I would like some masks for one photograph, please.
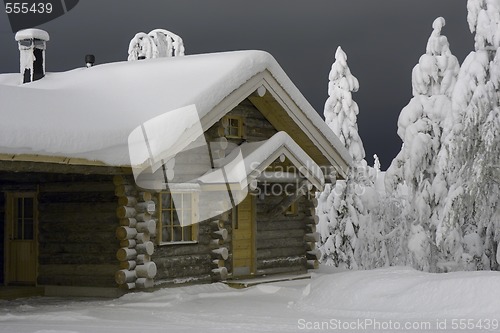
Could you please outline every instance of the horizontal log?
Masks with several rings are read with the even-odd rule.
[[[136,284],[132,282],[133,283],[125,283],[121,285],[119,285],[119,288],[125,290],[132,290],[136,288]]]
[[[144,222],[148,221],[152,219],[152,215],[148,213],[140,213],[136,214],[135,218],[137,221],[138,222]]]
[[[301,247],[287,247],[277,248],[259,249],[257,252],[257,259],[265,259],[281,257],[286,257],[290,256],[290,257],[302,255],[306,252],[303,246],[299,246]]]
[[[128,260],[130,261],[124,261],[120,262],[120,269],[133,270],[134,270],[137,265],[136,261],[132,260]]]
[[[148,201],[146,202],[140,202],[136,204],[135,208],[138,213],[144,213],[153,214],[156,210],[156,206],[154,202],[152,201]]]
[[[120,206],[122,207],[118,207],[116,211],[117,215],[117,217],[121,219],[126,218],[131,218],[135,217],[137,213],[135,209],[136,208],[125,206]]]
[[[261,269],[257,269],[256,274],[259,275],[268,275],[277,274],[292,273],[297,274],[301,273],[305,273],[308,271],[303,267],[305,266],[296,266],[294,267],[278,267]]]
[[[224,221],[217,219],[219,220],[214,220],[209,223],[210,224],[211,230],[216,231],[224,228]]]
[[[57,216],[66,215],[76,216],[80,214],[83,215],[87,215],[87,219],[97,212],[106,212],[113,211],[116,207],[116,202],[90,202],[76,203],[72,202],[66,203],[50,202],[52,203],[39,203],[37,207],[41,215],[53,213]]]
[[[320,220],[318,215],[314,215],[313,220],[314,218],[314,223],[317,225],[318,224]]]
[[[262,223],[270,223],[275,222],[279,223],[280,222],[282,223],[287,221],[292,222],[297,221],[302,223],[303,225],[308,223],[307,220],[307,216],[299,211],[297,213],[293,215],[289,215],[281,214],[274,217],[272,217],[265,212],[258,212],[257,215],[257,220]]]
[[[87,264],[94,265],[99,265],[116,264],[116,254],[114,250],[112,250],[107,253],[87,253],[83,252],[71,253],[46,253],[40,252],[39,257],[39,264],[42,265],[62,265],[60,264],[77,265]]]
[[[64,182],[50,183],[41,183],[39,186],[39,193],[62,192],[67,192],[65,193],[74,192],[78,193],[87,192],[114,192],[115,188],[111,181],[108,182],[104,181],[69,181]]]
[[[211,265],[207,265],[195,266],[177,266],[166,268],[166,269],[158,267],[158,272],[155,278],[156,280],[169,279],[181,279],[185,278],[191,280],[196,280],[196,278],[207,275],[211,275],[212,271]]]
[[[154,252],[155,246],[154,248],[154,243],[150,241],[146,241],[148,242],[141,243],[136,245],[136,250],[138,254],[143,254],[152,255]]]
[[[292,229],[288,230],[273,230],[257,233],[257,240],[275,239],[286,238],[284,237],[297,238],[304,237],[305,233],[306,232],[302,229]]]
[[[136,271],[132,270],[133,271],[123,269],[118,271],[115,274],[115,280],[117,284],[121,285],[127,283],[131,283],[136,281],[137,277]]]
[[[213,262],[209,254],[205,253],[206,254],[202,254],[179,256],[167,257],[163,256],[157,257],[159,256],[153,256],[153,260],[156,264],[159,269],[168,269],[176,267],[202,266],[208,266]]]
[[[141,265],[151,261],[151,256],[147,254],[138,254],[135,260],[137,264],[137,265]]]
[[[218,281],[221,280],[226,280],[228,276],[228,271],[226,267],[222,267],[218,268],[212,269],[212,274],[214,278],[214,280]]]
[[[38,203],[43,204],[60,203],[58,204],[69,203],[80,204],[85,203],[89,204],[96,203],[112,203],[116,201],[116,198],[113,192],[90,191],[84,192],[71,192],[64,191],[60,192],[43,192],[39,193],[38,198]]]
[[[117,251],[116,256],[116,258],[120,261],[127,261],[135,259],[137,256],[137,251],[134,249],[125,248],[121,248]]]
[[[135,228],[137,224],[137,220],[134,218],[125,218],[118,220],[121,222],[119,222],[121,226],[132,227],[130,228]]]
[[[147,233],[152,235],[156,234],[156,224],[155,220],[151,220],[153,219],[146,221],[137,223],[136,226],[137,231],[141,233]]]
[[[313,217],[316,215],[316,209],[314,208],[308,208],[310,209],[305,209],[304,211],[306,216]]]
[[[220,239],[211,239],[209,244],[211,248],[219,248],[224,244],[224,240]]]
[[[137,273],[137,277],[142,278],[146,278],[151,279],[155,277],[157,273],[157,267],[155,263],[153,262],[146,262],[145,264],[139,265],[136,266],[135,271]]]
[[[304,239],[307,242],[318,242],[319,240],[319,233],[315,232],[313,233],[311,233],[305,234]]]
[[[228,237],[228,231],[225,229],[220,229],[220,230],[212,232],[211,234],[212,238],[223,240],[223,241],[227,239]]]
[[[142,233],[137,233],[135,237],[136,240],[138,244],[143,244],[150,241],[150,234]]]
[[[307,242],[306,245],[306,250],[311,251],[315,250],[317,248],[316,246],[316,242]]]
[[[270,220],[266,221],[258,220],[257,225],[257,230],[260,232],[272,230],[282,230],[297,229],[301,229],[305,228],[306,224],[301,220],[283,219],[285,220]]]
[[[163,257],[172,257],[189,255],[208,254],[210,253],[210,246],[205,244],[195,243],[190,244],[182,244],[182,246],[159,246],[155,249],[154,258]]]
[[[257,239],[256,244],[257,250],[264,249],[274,248],[295,247],[304,247],[304,243],[305,243],[302,237],[300,238],[290,238],[284,237],[280,239]]]
[[[317,231],[316,225],[314,224],[306,224],[306,233],[316,233]]]
[[[51,255],[63,253],[69,253],[76,254],[80,253],[84,256],[90,257],[111,254],[116,251],[117,246],[115,239],[110,247],[110,242],[87,243],[77,242],[63,242],[59,241],[53,242],[39,242],[39,253],[42,254]]]
[[[319,261],[317,260],[307,260],[307,265],[308,269],[318,269],[319,267]]]
[[[153,200],[154,194],[150,192],[144,191],[142,191],[138,193],[137,197],[139,202],[145,202]]]
[[[212,260],[212,267],[219,268],[224,267],[225,265],[225,261],[221,259],[214,259],[216,260]]]
[[[116,283],[114,279],[114,275],[112,274],[106,276],[84,275],[67,275],[47,276],[39,275],[37,279],[37,284],[40,285],[69,286],[88,287],[107,287],[114,288],[116,287]]]
[[[116,205],[108,206],[109,209],[104,211],[80,211],[78,206],[72,207],[77,210],[64,213],[61,211],[54,210],[48,211],[39,211],[38,217],[39,221],[39,227],[43,229],[45,225],[51,225],[47,229],[53,230],[53,226],[57,226],[57,228],[63,228],[71,224],[70,228],[74,225],[79,225],[83,229],[88,229],[89,222],[97,226],[106,226],[106,224],[116,224],[116,215],[115,211]]]
[[[70,230],[70,226],[64,230],[52,229],[52,232],[44,230],[39,233],[39,242],[44,243],[50,243],[65,242],[74,243],[103,244],[108,244],[116,241],[114,232],[113,228],[109,228],[110,231],[94,230],[91,225],[87,227],[93,231],[91,232],[80,232],[80,230]]]
[[[137,230],[134,228],[133,228],[121,226],[117,228],[116,229],[116,238],[121,241],[123,240],[132,239],[138,235]]]
[[[306,260],[305,256],[296,256],[294,257],[284,257],[268,259],[262,259],[256,260],[257,269],[264,269],[276,267],[292,267],[301,266],[306,267]]]
[[[321,257],[321,253],[318,249],[314,249],[316,250],[307,251],[306,256],[308,260],[319,260]]]
[[[118,198],[118,204],[122,206],[126,206],[133,207],[137,204],[137,200],[135,197],[131,196],[123,196]]]
[[[128,239],[120,241],[120,247],[131,248],[135,248],[137,243],[136,244],[136,240],[132,239]]]
[[[228,259],[229,253],[227,248],[223,247],[224,248],[215,249],[211,251],[213,257],[217,259],[221,259],[226,260]]]
[[[113,176],[113,183],[115,186],[122,185],[132,185],[135,183],[132,177],[128,177],[121,175],[117,175]]]
[[[97,265],[89,264],[74,265],[70,264],[54,265],[55,264],[44,265],[40,264],[38,270],[39,274],[46,276],[69,275],[84,275],[89,276],[93,275],[98,276],[111,276],[115,273],[118,268],[118,265],[114,264]]]
[[[137,190],[135,186],[133,185],[119,185],[115,187],[115,195],[119,197],[128,196],[133,196],[137,195]]]
[[[139,278],[135,281],[136,287],[137,288],[142,289],[146,289],[154,287],[154,281],[153,279],[143,278]]]

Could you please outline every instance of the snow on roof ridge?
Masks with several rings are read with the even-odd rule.
[[[81,68],[59,73],[49,73],[45,78],[22,86],[12,83],[13,74],[0,74],[0,96],[3,111],[0,117],[0,153],[15,151],[53,156],[75,157],[101,161],[110,165],[128,165],[128,154],[121,152],[114,153],[109,150],[126,149],[127,135],[138,125],[165,112],[193,104],[197,107],[200,119],[230,94],[257,74],[268,70],[304,113],[346,161],[350,161],[349,155],[338,139],[292,82],[270,53],[257,50],[243,50],[227,52],[187,55],[183,57],[161,58],[130,62],[125,61],[103,64],[88,68]]]

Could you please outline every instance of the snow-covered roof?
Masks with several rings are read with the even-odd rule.
[[[127,143],[128,136],[136,127],[153,118],[170,111],[194,104],[205,130],[219,119],[206,116],[229,95],[260,73],[269,72],[298,106],[316,130],[324,136],[346,163],[350,163],[350,157],[340,142],[287,76],[272,56],[264,51],[238,51],[231,52],[195,55],[181,57],[152,59],[143,61],[111,63],[59,73],[47,73],[46,78],[19,86],[19,74],[0,74],[0,154],[15,157],[21,155],[36,155],[95,161],[114,166],[125,166],[130,165]]]
[[[322,190],[324,183],[324,175],[320,168],[294,140],[285,132],[278,132],[267,140],[256,142],[246,142],[236,148],[226,157],[217,163],[219,167],[225,169],[225,177],[228,183],[241,183],[247,181],[252,181],[247,177],[252,177],[256,178],[274,161],[282,154],[289,159],[301,174],[320,190]],[[214,169],[198,179],[202,183],[220,183],[221,179],[219,169]],[[242,156],[242,160],[238,160],[237,156]]]
[[[38,29],[26,29],[18,31],[15,35],[15,40],[18,41],[26,39],[39,39],[45,41],[49,41],[50,39],[49,35],[46,31]]]

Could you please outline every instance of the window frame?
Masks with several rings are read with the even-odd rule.
[[[244,130],[243,121],[243,117],[241,116],[240,116],[229,115],[225,116],[224,122],[228,125],[224,127],[224,132],[226,138],[235,139],[243,139],[245,135]],[[237,129],[237,134],[232,136],[231,131],[232,127]],[[231,120],[235,120],[238,122],[237,126],[231,126]]]
[[[172,209],[163,207],[163,195],[169,195],[171,204],[173,200],[172,195],[190,195],[191,214],[191,221],[194,219],[198,211],[197,198],[198,193],[190,191],[162,191],[158,193],[159,211],[158,218],[156,243],[159,245],[192,244],[198,243],[198,223],[191,223],[185,226],[181,226],[181,221],[178,221],[184,235],[184,228],[191,228],[191,240],[163,240],[163,231],[165,224],[163,220],[163,213],[166,211],[170,211],[173,218],[173,214],[177,214],[177,218],[179,219],[179,213],[177,208]],[[175,224],[169,224],[172,233]],[[181,217],[184,210],[181,208],[180,213]],[[173,221],[172,217],[170,221]],[[183,203],[184,199],[182,199]],[[184,238],[183,234],[182,238]]]

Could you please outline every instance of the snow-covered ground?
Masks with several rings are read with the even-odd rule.
[[[10,301],[0,301],[0,332],[72,333],[77,332],[107,333],[120,332],[310,332],[316,331],[343,332],[387,332],[391,331],[436,332],[468,331],[473,332],[500,331],[500,272],[462,272],[442,274],[424,273],[407,268],[394,268],[365,271],[339,272],[323,267],[311,279],[263,284],[245,289],[233,289],[221,283],[165,289],[149,293],[133,293],[114,300],[92,299],[33,298]]]

